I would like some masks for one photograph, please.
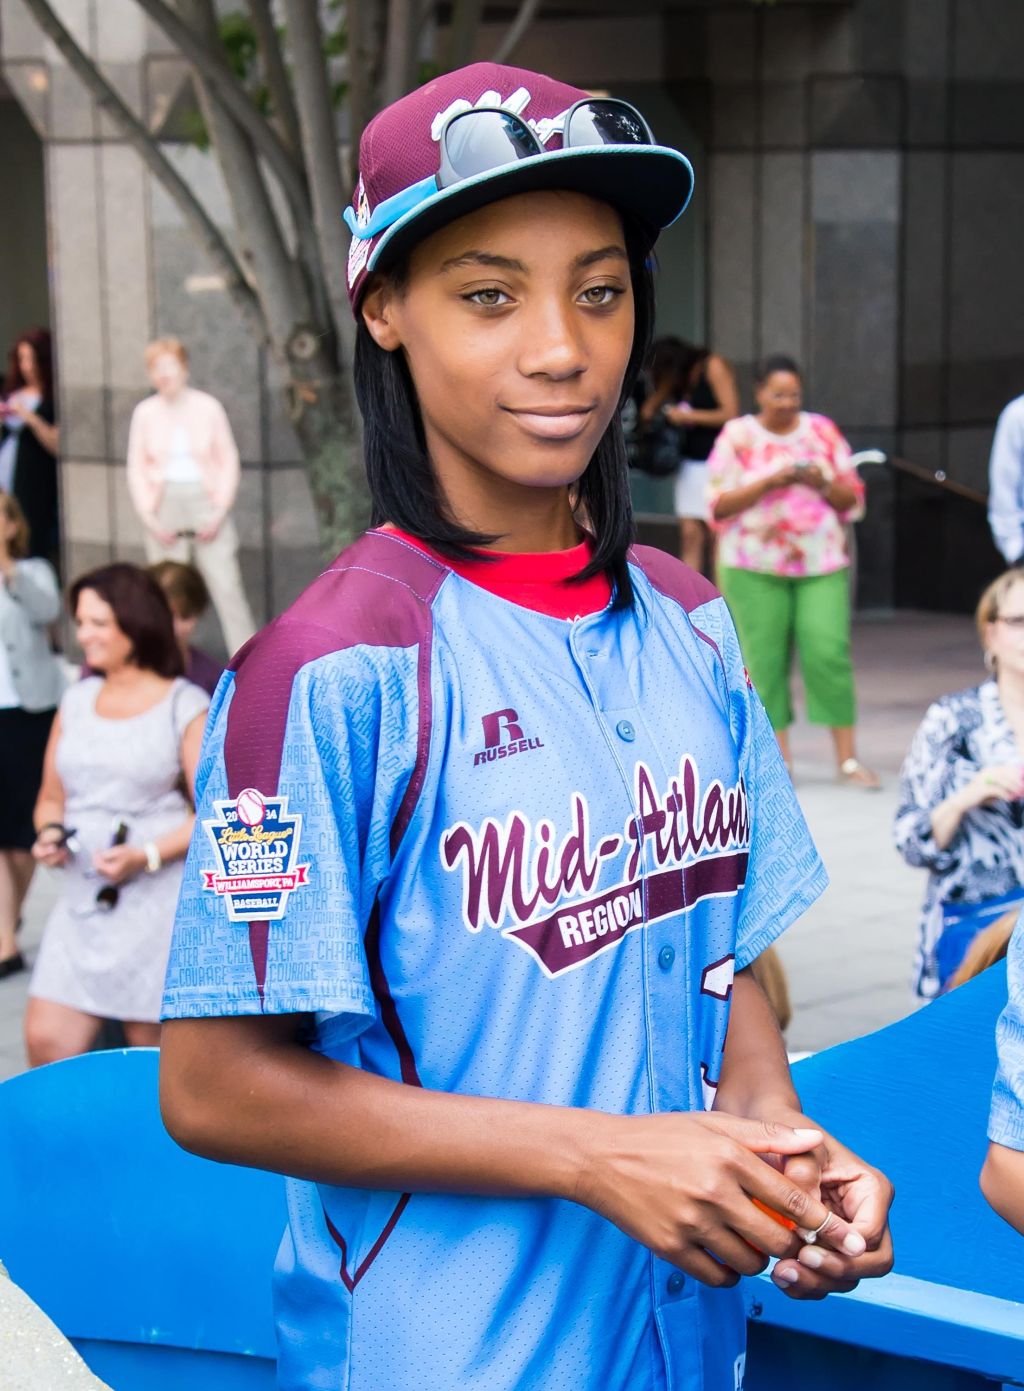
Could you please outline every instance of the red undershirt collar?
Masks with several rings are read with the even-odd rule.
[[[604,610],[611,597],[612,589],[607,576],[602,573],[581,583],[570,583],[569,579],[585,567],[593,553],[593,540],[589,536],[573,548],[557,552],[523,553],[489,552],[490,560],[459,560],[440,555],[424,542],[394,527],[382,528],[384,534],[392,534],[430,555],[463,578],[497,596],[531,610],[561,619],[570,620]]]

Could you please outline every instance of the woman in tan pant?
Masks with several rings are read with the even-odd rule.
[[[133,502],[145,529],[145,546],[149,564],[166,559],[195,564],[206,582],[229,652],[234,652],[252,636],[255,626],[242,581],[238,560],[238,533],[230,514],[237,493],[240,471],[238,452],[224,408],[215,398],[188,385],[188,357],[184,346],[176,338],[160,338],[146,348],[146,366],[156,393],[136,405],[130,428],[128,451],[128,482]]]

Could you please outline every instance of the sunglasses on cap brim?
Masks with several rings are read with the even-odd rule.
[[[438,172],[381,202],[362,226],[351,206],[344,213],[345,222],[354,236],[365,241],[373,238],[442,190],[548,152],[535,130],[522,117],[499,108],[476,108],[456,113],[447,120],[439,138],[440,159]],[[562,121],[562,150],[655,145],[653,133],[640,113],[625,100],[592,98],[579,101],[566,112]]]

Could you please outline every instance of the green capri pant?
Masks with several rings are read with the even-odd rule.
[[[808,720],[835,728],[853,727],[856,716],[850,641],[849,581],[846,568],[824,576],[790,577],[720,566],[718,579],[735,622],[747,668],[775,730],[784,730],[794,721],[789,682],[793,647],[797,648],[806,697]]]

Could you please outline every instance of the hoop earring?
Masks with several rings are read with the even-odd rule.
[[[997,660],[995,656],[990,650],[986,650],[983,657],[984,665],[990,675],[996,675],[997,669]]]

